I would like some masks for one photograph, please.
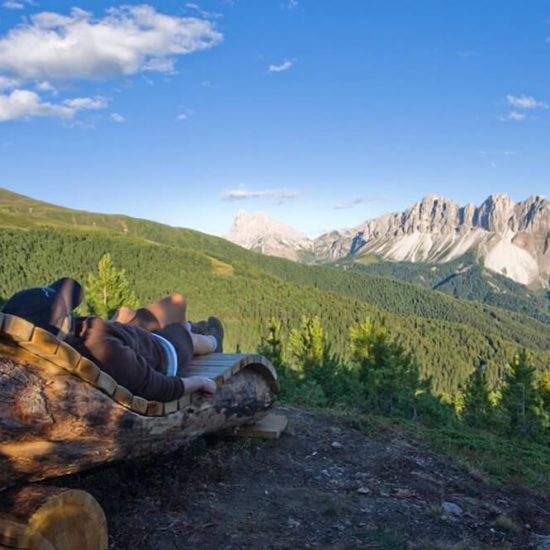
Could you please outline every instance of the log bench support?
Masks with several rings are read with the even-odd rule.
[[[106,519],[102,508],[90,494],[84,491],[46,486],[29,485],[22,488],[9,490],[1,494],[0,509],[0,548],[39,550],[108,550],[108,540]]]

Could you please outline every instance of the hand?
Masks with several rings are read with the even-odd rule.
[[[185,392],[186,394],[195,392],[200,391],[211,395],[215,393],[217,387],[215,382],[211,379],[207,377],[201,376],[192,376],[194,377],[182,378],[185,385]]]

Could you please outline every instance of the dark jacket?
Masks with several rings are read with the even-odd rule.
[[[183,395],[185,389],[183,380],[178,377],[170,377],[165,374],[166,356],[161,344],[147,331],[138,326],[108,321],[95,317],[75,318],[74,336],[69,343],[83,355],[93,361],[120,384],[133,393],[146,399],[164,402],[177,399]]]

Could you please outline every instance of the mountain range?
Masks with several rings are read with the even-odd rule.
[[[238,213],[227,237],[231,241],[244,247],[264,253],[294,260],[319,263],[332,262],[344,259],[361,262],[368,257],[397,262],[442,264],[456,260],[467,254],[474,257],[486,269],[533,288],[547,288],[550,274],[550,201],[537,195],[516,203],[508,195],[490,195],[479,207],[472,204],[461,206],[449,199],[430,195],[401,213],[391,213],[366,221],[354,228],[328,232],[314,239],[310,239],[291,228],[262,214]]]

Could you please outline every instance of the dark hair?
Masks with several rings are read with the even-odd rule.
[[[15,294],[3,305],[2,312],[23,318],[37,326],[46,330],[57,336],[64,335],[70,331],[71,311],[81,303],[84,293],[82,287],[76,280],[64,277],[45,287],[40,287],[25,289]]]

